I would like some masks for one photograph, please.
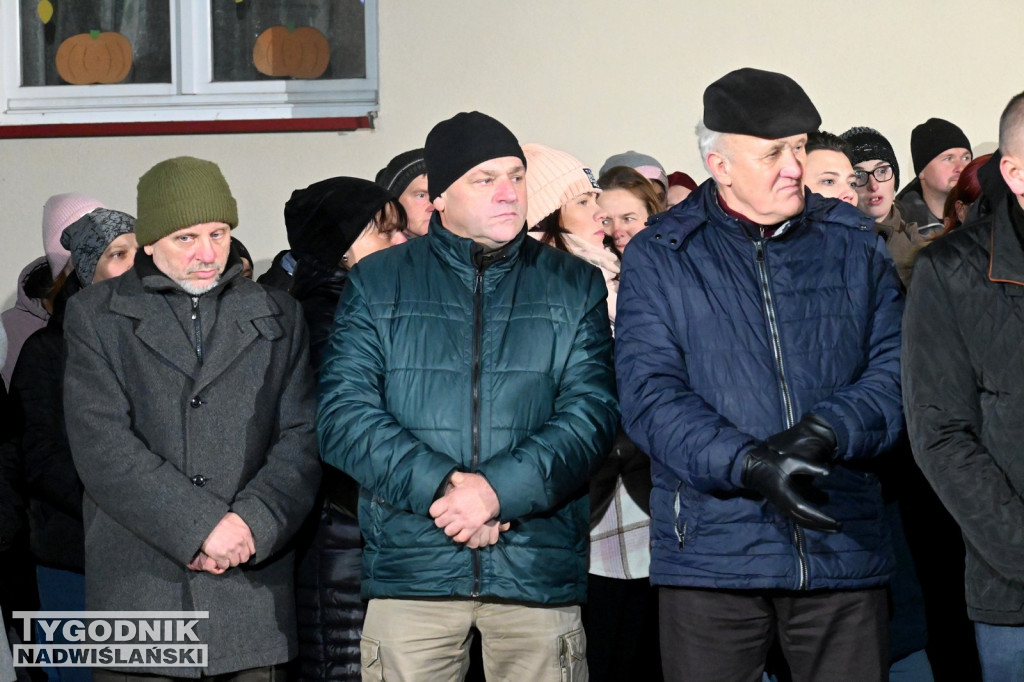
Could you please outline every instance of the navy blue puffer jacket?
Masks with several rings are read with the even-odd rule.
[[[767,239],[722,211],[710,180],[681,205],[652,219],[649,227],[631,241],[625,253],[618,304],[616,363],[624,426],[630,436],[652,459],[652,583],[666,585],[740,589],[818,589],[863,588],[887,581],[891,554],[877,478],[858,465],[890,448],[902,430],[899,373],[900,324],[903,303],[898,278],[881,240],[869,230],[870,220],[851,206],[808,193],[805,210]],[[830,497],[821,508],[844,524],[841,533],[829,534],[799,528],[767,502],[741,486],[742,461],[751,447],[794,423],[809,412],[829,422],[838,439],[837,466],[817,483]]]

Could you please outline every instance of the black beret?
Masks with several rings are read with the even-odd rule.
[[[774,139],[811,132],[818,129],[821,123],[820,115],[802,88],[791,78],[782,74],[751,68],[742,68],[729,73],[707,87],[703,96],[704,109],[703,122],[705,127],[716,132],[748,135],[768,139]]]
[[[499,121],[485,114],[476,111],[460,113],[451,118],[439,123],[430,131],[425,142],[424,153],[428,178],[428,192],[432,201],[469,170],[487,160],[512,156],[521,159],[526,167],[525,154],[513,133]]]

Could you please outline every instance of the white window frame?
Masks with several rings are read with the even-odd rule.
[[[212,82],[211,0],[169,0],[171,17],[172,84],[71,85],[26,87],[21,85],[21,54],[20,3],[15,0],[3,0],[0,4],[0,34],[5,37],[0,52],[3,61],[1,125],[80,124],[361,117],[375,118],[378,105],[378,59],[377,0],[365,0],[366,77],[355,79]]]

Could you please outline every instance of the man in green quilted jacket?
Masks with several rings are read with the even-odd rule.
[[[317,431],[324,460],[350,474],[361,486],[359,517],[365,543],[361,593],[370,600],[362,638],[363,679],[459,680],[466,674],[471,627],[480,630],[487,679],[553,680],[586,678],[585,643],[578,606],[585,596],[588,519],[587,482],[613,438],[618,421],[604,280],[598,270],[583,261],[525,237],[527,162],[517,139],[503,124],[477,111],[440,122],[428,135],[424,150],[430,194],[435,210],[426,237],[367,257],[354,268],[340,302],[321,377]]]

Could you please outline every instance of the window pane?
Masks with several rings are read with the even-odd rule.
[[[171,83],[170,2],[149,0],[20,0],[20,22],[22,42],[22,86],[35,86],[102,83]]]
[[[366,76],[365,12],[362,0],[241,0],[212,0],[213,81],[246,81],[288,79],[339,79],[362,78]]]

